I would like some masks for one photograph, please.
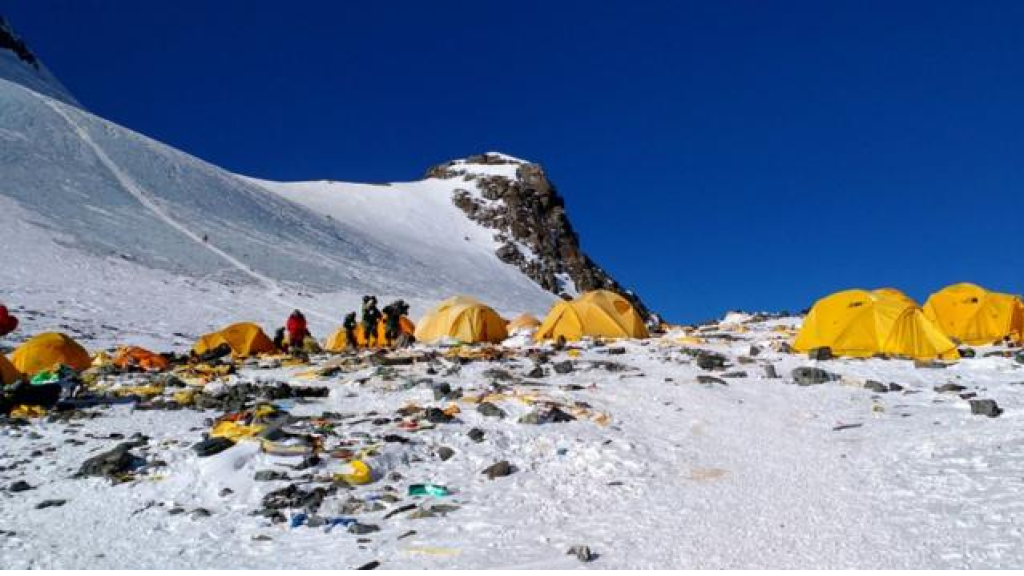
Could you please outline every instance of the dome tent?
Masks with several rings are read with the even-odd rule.
[[[817,301],[805,319],[793,345],[794,351],[803,352],[828,346],[836,356],[867,357],[882,354],[905,357],[920,360],[943,359],[951,360],[959,357],[954,344],[915,306],[906,299],[883,292],[853,289],[835,293]]]
[[[1018,296],[990,291],[977,285],[968,283],[961,283],[946,287],[930,296],[924,307],[925,314],[948,336],[969,345],[982,345],[991,344],[1007,337],[1019,342],[1024,336],[1024,305]]]
[[[424,316],[416,326],[415,335],[417,341],[429,343],[449,339],[465,343],[500,342],[508,337],[505,321],[491,308],[472,298],[464,296],[457,296],[442,302]]]
[[[560,336],[568,340],[578,340],[585,337],[620,338],[648,338],[649,334],[643,320],[629,301],[614,292],[599,290],[586,293],[575,300],[556,302],[535,334],[535,340],[556,339]]]
[[[268,337],[258,325],[254,323],[243,322],[230,325],[219,331],[204,335],[197,340],[193,348],[194,355],[202,355],[226,343],[230,348],[232,355],[237,358],[243,358],[264,353],[270,353],[276,350],[272,340]]]
[[[509,323],[508,330],[510,334],[515,334],[521,332],[527,332],[534,331],[540,328],[543,323],[536,317],[525,314]]]
[[[62,333],[51,332],[37,335],[21,345],[11,354],[11,362],[18,371],[29,377],[43,371],[53,370],[59,364],[65,365],[77,371],[83,371],[89,368],[91,364],[91,359],[87,351],[73,339]]]

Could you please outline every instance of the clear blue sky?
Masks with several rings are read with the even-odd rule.
[[[947,283],[970,280],[1015,293],[1024,290],[1024,250],[1024,2],[747,1],[487,2],[182,1],[0,0],[0,10],[79,99],[96,113],[238,172],[274,179],[332,178],[365,181],[412,179],[442,160],[495,149],[543,163],[565,197],[585,248],[598,262],[674,321],[714,317],[727,309],[800,309],[837,288],[894,285],[919,298]]]

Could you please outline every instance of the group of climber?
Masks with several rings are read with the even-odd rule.
[[[412,335],[401,330],[401,318],[409,314],[410,306],[403,300],[399,299],[380,309],[375,295],[365,295],[362,302],[361,321],[357,316],[357,312],[350,312],[344,317],[343,324],[348,348],[354,349],[361,344],[367,348],[380,347],[401,347],[408,346],[414,341]],[[300,310],[294,310],[288,318],[284,326],[275,333],[274,344],[280,350],[288,352],[304,351],[309,352],[311,348],[319,348],[309,330],[306,318]],[[382,321],[384,326],[383,339],[378,327]],[[357,333],[361,327],[362,338]]]
[[[386,306],[382,310],[378,309],[376,296],[368,295],[363,297],[362,312],[362,331],[367,347],[394,346],[402,347],[411,343],[412,335],[401,332],[401,318],[409,313],[409,305],[403,300],[399,299]],[[356,334],[356,313],[352,312],[345,316],[343,326],[346,331],[346,340],[351,346],[358,341]],[[384,325],[384,342],[379,341],[378,325],[383,319]]]

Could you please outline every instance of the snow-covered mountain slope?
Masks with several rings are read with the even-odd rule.
[[[26,44],[14,31],[4,18],[0,15],[0,79],[5,79],[27,87],[35,91],[49,96],[70,104],[78,105],[77,101],[62,84],[29,49]]]
[[[453,186],[440,180],[390,186],[332,185],[317,184],[279,185],[242,178],[84,111],[0,79],[0,198],[19,207],[0,213],[0,237],[11,261],[18,264],[24,251],[12,219],[30,222],[49,231],[49,244],[73,250],[99,270],[112,258],[138,266],[137,277],[150,277],[156,272],[206,282],[210,290],[241,285],[261,296],[253,304],[251,315],[274,321],[292,307],[310,308],[326,330],[365,293],[407,298],[420,308],[458,292],[475,295],[510,313],[526,310],[541,313],[555,298],[515,268],[494,256],[495,243],[487,229],[465,218],[451,200]],[[13,303],[18,303],[20,289],[38,275],[51,282],[62,277],[61,270],[43,271],[47,263],[71,258],[53,258],[35,245],[37,267],[4,266],[0,278]],[[193,332],[237,318],[206,312],[203,326],[180,327]],[[126,290],[125,298],[135,301],[154,296]],[[92,289],[98,293],[112,289],[101,282]],[[179,300],[177,306],[187,308],[194,303]],[[88,274],[75,280],[92,284]],[[299,293],[316,296],[311,299],[297,299]]]

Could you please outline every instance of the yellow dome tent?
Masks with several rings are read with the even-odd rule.
[[[339,353],[346,350],[348,344],[346,334],[344,327],[340,327],[325,340],[324,346],[324,350],[330,352]],[[399,332],[411,335],[415,334],[415,326],[411,320],[404,316],[399,320]],[[354,330],[356,342],[356,347],[366,347],[367,345],[362,324],[360,322]],[[377,329],[377,338],[376,342],[379,344],[385,342],[386,330],[386,323],[383,318],[378,322]]]
[[[28,376],[32,376],[42,371],[52,370],[57,364],[63,364],[77,371],[83,371],[91,367],[91,358],[86,350],[71,338],[64,334],[51,332],[37,335],[18,347],[11,355],[11,362],[18,371]]]
[[[472,298],[461,296],[456,296],[440,303],[420,320],[416,327],[415,336],[418,341],[427,343],[445,339],[451,339],[466,343],[493,342],[500,342],[508,337],[505,321],[491,308]]]
[[[829,347],[836,356],[869,357],[880,353],[922,360],[959,358],[956,347],[919,309],[905,299],[881,293],[862,290],[847,290],[838,292],[817,301],[805,319],[793,345],[794,350],[804,353],[816,348]]]
[[[908,296],[902,291],[898,289],[890,287],[886,287],[873,290],[872,292],[877,295],[893,298],[904,301],[914,306],[918,306],[917,302]]]
[[[924,307],[925,314],[949,337],[970,345],[980,345],[991,344],[1008,336],[1016,341],[1020,341],[1024,335],[1024,306],[1019,296],[989,291],[979,286],[968,283],[961,283],[946,287],[930,296]]]
[[[507,332],[510,334],[523,330],[532,330],[540,327],[541,323],[539,319],[529,314],[523,314],[510,321],[507,325]]]
[[[4,355],[0,354],[0,384],[5,385],[11,384],[20,379],[21,379],[22,375],[18,370]]]
[[[264,353],[270,353],[276,351],[272,340],[267,336],[257,324],[251,323],[235,323],[219,331],[204,335],[197,340],[192,351],[197,355],[201,355],[226,343],[231,349],[233,357],[242,358]]]
[[[568,340],[578,340],[585,336],[608,338],[649,338],[649,333],[642,319],[627,299],[613,292],[602,290],[587,293],[572,301],[560,301],[554,305],[534,336],[536,340],[556,339],[561,336]]]

